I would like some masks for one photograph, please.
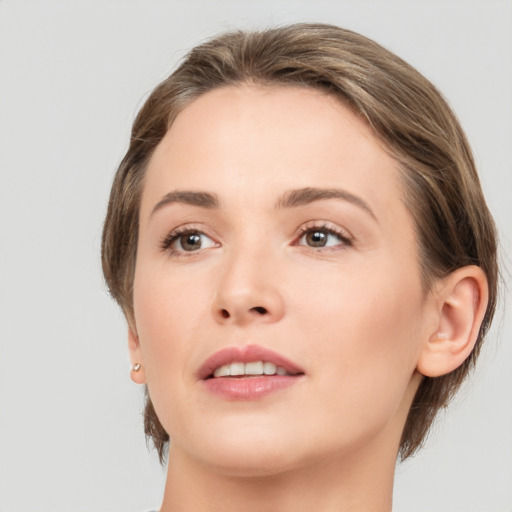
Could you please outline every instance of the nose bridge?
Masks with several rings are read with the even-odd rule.
[[[262,244],[252,244],[247,241],[239,246],[228,249],[222,270],[219,274],[215,299],[213,305],[213,314],[218,322],[225,323],[247,324],[253,322],[268,322],[277,321],[284,315],[284,306],[283,299],[279,284],[276,256],[269,246],[262,246]]]

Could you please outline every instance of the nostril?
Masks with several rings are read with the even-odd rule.
[[[268,312],[266,308],[262,307],[254,307],[250,309],[252,310],[250,311],[254,311],[262,315],[266,314]]]
[[[229,312],[225,309],[222,309],[221,312],[221,316],[226,319],[230,317],[230,316]]]

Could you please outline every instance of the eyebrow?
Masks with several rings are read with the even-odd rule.
[[[305,205],[314,202],[322,200],[335,199],[346,201],[360,208],[370,215],[375,221],[377,218],[370,206],[361,198],[343,189],[331,188],[313,188],[310,187],[288,191],[277,201],[276,208],[292,208]]]
[[[359,207],[371,216],[375,221],[377,219],[373,211],[367,203],[361,198],[345,190],[336,188],[318,188],[309,187],[305,188],[287,191],[276,203],[277,209],[298,207],[318,201],[332,199],[344,200]],[[200,191],[177,190],[168,193],[156,204],[152,211],[150,216],[163,207],[173,204],[178,203],[210,209],[217,209],[221,206],[217,195],[212,193]]]
[[[185,204],[193,206],[197,206],[208,209],[215,209],[219,208],[219,201],[216,195],[208,192],[189,191],[183,190],[176,190],[168,193],[156,204],[151,213],[152,216],[157,211],[165,206],[177,203]]]

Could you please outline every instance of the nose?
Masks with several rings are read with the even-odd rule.
[[[229,324],[242,326],[254,323],[270,323],[279,321],[284,315],[285,307],[279,281],[279,273],[276,267],[267,262],[261,257],[245,253],[234,260],[226,261],[226,268],[219,274],[218,288],[213,303],[213,315],[216,321],[221,324]]]

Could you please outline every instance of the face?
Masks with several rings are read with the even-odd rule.
[[[139,243],[134,284],[135,327],[131,335],[132,360],[143,363],[150,395],[161,423],[173,440],[172,451],[186,458],[228,472],[265,473],[285,470],[328,458],[342,458],[371,449],[397,450],[401,431],[419,377],[415,370],[420,345],[429,331],[429,306],[422,289],[413,221],[403,202],[396,162],[382,149],[365,122],[336,99],[307,88],[243,86],[221,88],[201,96],[181,112],[157,148],[148,167],[141,203]]]

